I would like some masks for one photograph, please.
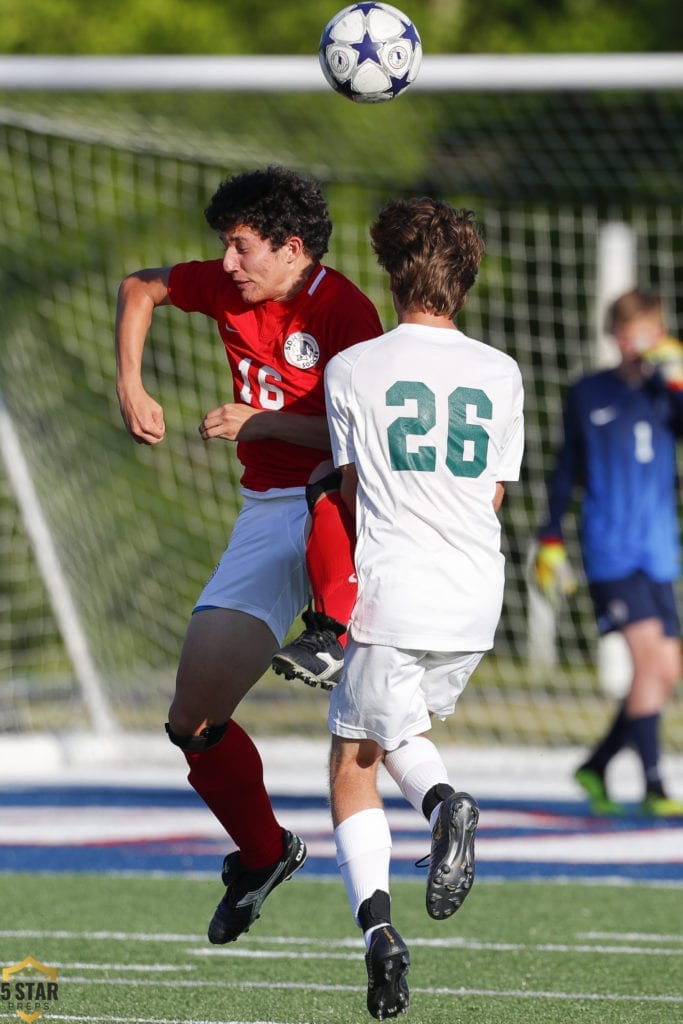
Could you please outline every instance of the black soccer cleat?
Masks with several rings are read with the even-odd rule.
[[[208,929],[208,940],[214,944],[222,944],[236,940],[240,935],[248,931],[250,926],[260,915],[260,909],[265,899],[275,887],[292,876],[305,862],[307,853],[303,839],[283,829],[284,851],[280,859],[270,866],[262,869],[249,869],[242,866],[238,850],[229,854],[224,859],[222,879],[226,892],[216,909]]]
[[[297,678],[314,687],[319,685],[326,690],[331,690],[339,681],[343,667],[344,649],[337,638],[345,632],[345,627],[326,614],[309,608],[301,614],[306,628],[297,638],[278,651],[272,658],[272,669],[289,680]]]
[[[460,908],[474,881],[474,844],[479,815],[479,809],[475,800],[467,793],[462,792],[452,794],[443,801],[432,832],[432,840],[426,891],[426,908],[430,917],[439,920],[449,917]]]
[[[409,1005],[409,992],[406,977],[409,969],[410,959],[408,948],[401,937],[390,924],[384,924],[372,933],[369,948],[365,956],[368,977],[367,1006],[369,1013],[378,1020],[396,1017],[407,1010]]]

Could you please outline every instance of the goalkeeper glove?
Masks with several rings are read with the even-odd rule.
[[[577,588],[577,581],[568,561],[565,545],[562,540],[555,538],[547,538],[540,541],[535,557],[534,568],[535,581],[540,591],[551,604],[558,605],[563,598],[574,593]]]
[[[683,390],[683,343],[675,338],[667,336],[662,338],[654,345],[643,352],[642,357],[649,363],[658,368],[668,388],[677,391]]]

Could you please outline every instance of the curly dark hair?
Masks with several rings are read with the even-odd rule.
[[[294,234],[302,239],[306,253],[316,262],[327,252],[332,226],[327,206],[318,181],[285,167],[269,166],[264,169],[241,173],[225,179],[218,188],[204,212],[209,226],[218,233],[228,231],[240,225],[247,225],[270,242],[273,249],[279,248]]]
[[[473,211],[454,208],[445,202],[427,197],[391,200],[384,206],[370,230],[373,248],[380,264],[390,275],[391,287],[405,310],[418,310],[453,317],[462,309],[470,289],[474,285],[485,246],[475,226]]]

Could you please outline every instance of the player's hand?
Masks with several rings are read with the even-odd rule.
[[[568,560],[565,545],[560,539],[550,538],[539,542],[534,563],[534,577],[536,584],[541,592],[551,604],[557,606],[563,598],[569,596],[577,590],[577,581]]]
[[[206,414],[199,428],[199,432],[203,439],[220,438],[231,441],[243,441],[254,440],[262,436],[257,427],[258,418],[262,411],[241,403],[227,403]]]
[[[162,441],[165,435],[165,426],[163,408],[142,388],[131,390],[120,388],[118,394],[121,413],[126,428],[138,444],[154,445]]]
[[[658,340],[654,345],[642,352],[642,358],[649,364],[658,368],[667,386],[672,390],[678,391],[683,390],[683,344],[680,340],[667,336]]]

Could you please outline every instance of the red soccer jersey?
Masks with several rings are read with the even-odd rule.
[[[169,276],[169,296],[175,306],[187,312],[200,312],[216,320],[224,344],[232,376],[234,401],[265,410],[320,416],[325,414],[323,377],[325,367],[334,354],[351,345],[380,335],[383,329],[373,304],[355,285],[337,271],[317,264],[304,288],[288,301],[245,302],[223,267],[221,259],[176,264]],[[237,455],[244,468],[241,483],[254,491],[304,486],[313,468],[330,452],[274,439],[238,442]]]

